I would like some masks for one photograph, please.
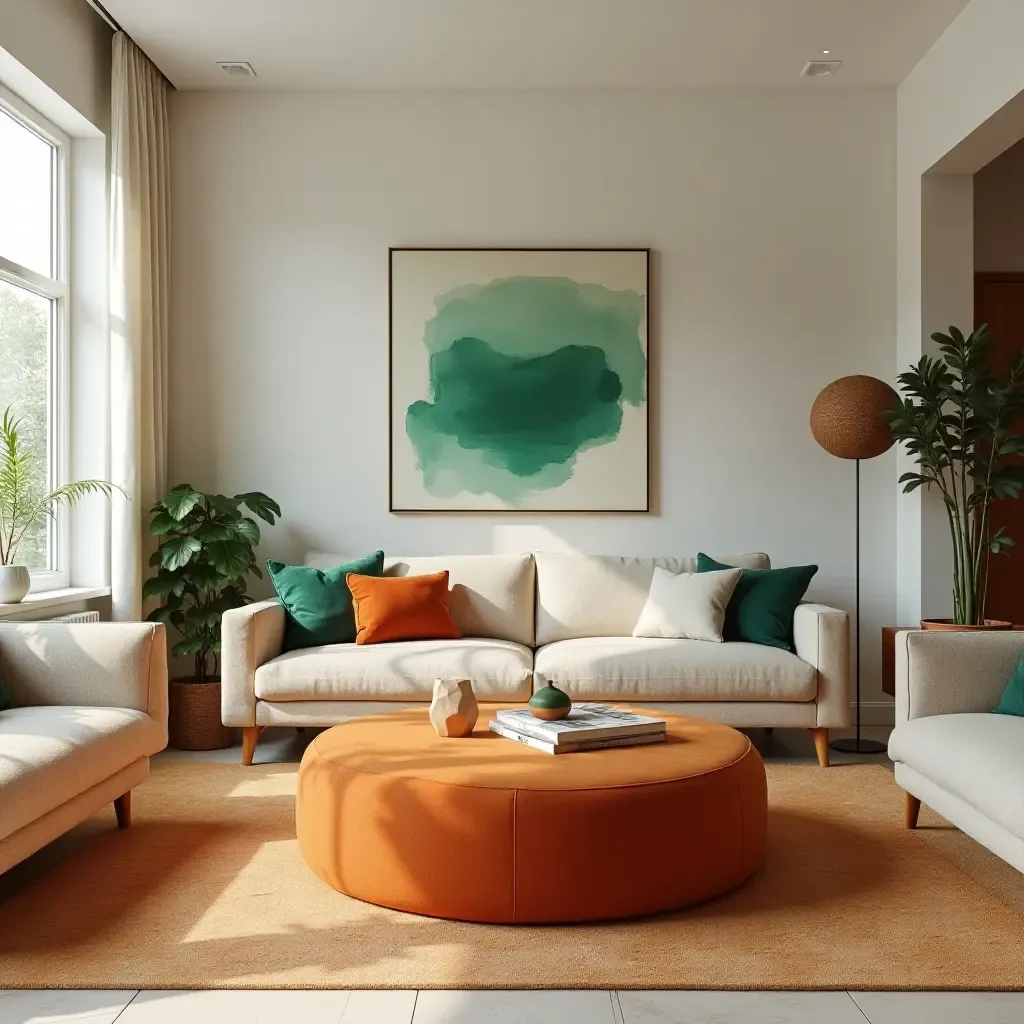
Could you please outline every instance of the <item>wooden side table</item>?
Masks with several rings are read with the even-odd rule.
[[[882,643],[881,686],[883,692],[888,695],[895,696],[894,661],[895,655],[895,638],[898,631],[915,630],[920,628],[920,624],[912,626],[882,626]]]

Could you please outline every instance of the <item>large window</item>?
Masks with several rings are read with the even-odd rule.
[[[68,142],[58,131],[8,93],[0,91],[0,411],[9,407],[20,422],[20,440],[32,456],[31,492],[40,495],[66,478],[65,395],[63,375],[66,362],[68,273],[65,183],[67,176]],[[32,569],[34,591],[67,585],[66,525],[61,514],[55,520],[41,523],[26,535],[16,559]]]

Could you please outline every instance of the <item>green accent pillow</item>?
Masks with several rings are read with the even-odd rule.
[[[723,632],[724,640],[749,642],[793,651],[793,616],[818,568],[816,564],[772,569],[744,569],[727,607]],[[701,553],[697,556],[697,572],[719,571],[735,567],[720,563]]]
[[[287,614],[283,650],[287,651],[319,645],[354,642],[356,635],[352,596],[346,582],[347,573],[375,576],[383,575],[384,551],[377,551],[370,555],[326,570],[303,566],[292,566],[267,559],[267,567],[277,594]]]
[[[1024,655],[1022,655],[1005,688],[998,707],[994,709],[994,713],[1024,717]]]
[[[2,676],[0,676],[0,712],[14,708],[15,704],[12,696],[4,683]]]

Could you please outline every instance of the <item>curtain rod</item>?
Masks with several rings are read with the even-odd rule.
[[[94,9],[99,16],[115,31],[122,31],[121,27],[105,8],[99,0],[86,0],[90,7]]]

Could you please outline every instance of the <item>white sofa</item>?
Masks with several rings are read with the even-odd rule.
[[[921,802],[1018,869],[1024,872],[1024,718],[989,713],[997,706],[1007,682],[1024,650],[1024,632],[967,633],[910,631],[897,634],[895,653],[896,724],[889,740],[889,756],[895,763],[895,779],[906,792],[906,825],[914,828]]]
[[[404,575],[449,570],[453,616],[465,637],[461,640],[325,646],[281,653],[285,613],[276,601],[265,601],[225,613],[222,629],[222,707],[224,724],[244,729],[243,761],[250,763],[259,733],[266,726],[326,726],[366,713],[429,702],[436,677],[469,677],[480,702],[527,702],[534,690],[534,672],[566,690],[574,698],[627,702],[705,717],[736,726],[801,727],[813,730],[821,764],[827,764],[828,729],[849,724],[849,625],[847,613],[815,604],[801,604],[794,619],[795,653],[753,644],[633,638],[631,633],[645,604],[655,565],[674,572],[695,571],[694,558],[629,558],[538,552],[534,554],[401,558],[386,559],[385,574]],[[767,555],[723,556],[725,562],[751,568],[769,568]],[[326,569],[346,560],[346,556],[312,553],[306,564]]]
[[[120,828],[130,823],[131,790],[147,778],[150,757],[167,746],[167,667],[165,629],[161,624],[73,624],[24,622],[0,624],[0,673],[17,706],[0,713],[0,872],[5,871],[106,805],[113,802]]]

